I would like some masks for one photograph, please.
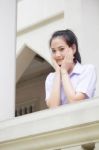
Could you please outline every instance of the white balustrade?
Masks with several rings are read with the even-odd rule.
[[[24,115],[25,116],[16,117],[15,119],[7,120],[9,121],[4,121],[0,123],[0,150],[32,150],[30,149],[37,150],[47,150],[64,149],[68,149],[68,150],[73,147],[78,147],[83,144],[91,143],[95,142],[99,142],[99,98],[94,98],[94,99],[86,101],[82,101],[75,104],[61,106],[57,108],[53,109],[48,109],[30,114]]]

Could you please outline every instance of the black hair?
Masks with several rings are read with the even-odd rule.
[[[73,31],[72,31],[68,29],[64,30],[61,30],[54,32],[50,40],[49,44],[51,47],[51,43],[53,39],[60,36],[63,37],[64,40],[70,48],[71,46],[72,48],[73,44],[75,44],[76,48],[76,51],[74,55],[74,61],[76,64],[77,60],[80,64],[81,62],[81,58],[78,48],[78,41],[76,36]]]

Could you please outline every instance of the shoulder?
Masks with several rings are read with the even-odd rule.
[[[95,72],[95,70],[96,70],[94,65],[90,64],[80,64],[78,61],[76,65],[75,65],[72,73],[79,74],[80,75],[85,74],[91,72]]]
[[[82,66],[82,71],[85,72],[90,72],[88,73],[92,72],[96,72],[96,69],[94,65],[92,64],[85,64],[83,65]]]
[[[97,75],[96,71],[96,67],[92,64],[84,64],[86,65],[82,65],[81,77],[80,75],[81,78],[86,78],[86,80],[95,79],[95,81],[97,77],[96,73]]]

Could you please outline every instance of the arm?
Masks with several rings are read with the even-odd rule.
[[[55,76],[54,79],[51,93],[49,97],[46,101],[47,105],[49,108],[53,108],[59,106],[60,104],[60,73],[59,72],[55,72]]]
[[[64,91],[68,100],[68,103],[72,103],[80,100],[86,99],[87,97],[84,93],[78,92],[76,93],[74,88],[73,87],[69,77],[68,73],[65,69],[61,69],[61,74],[62,82],[64,89]]]
[[[46,101],[47,106],[51,108],[52,108],[56,107],[60,105],[60,83],[61,85],[60,78],[60,68],[57,64],[56,61],[53,60],[53,62],[55,70],[55,74],[52,87],[50,88],[52,89],[50,95]]]
[[[66,97],[67,97],[68,103],[72,103],[77,101],[82,100],[87,98],[86,94],[82,93],[83,92],[76,92],[76,90],[74,89],[70,80],[69,73],[70,72],[73,70],[75,63],[74,65],[73,58],[74,58],[73,54],[73,50],[72,48],[68,48],[68,50],[62,64],[61,69],[61,75],[62,83]]]

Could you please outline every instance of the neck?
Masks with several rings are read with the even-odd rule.
[[[74,67],[76,63],[72,63],[70,68],[68,72],[70,74],[73,70]]]

